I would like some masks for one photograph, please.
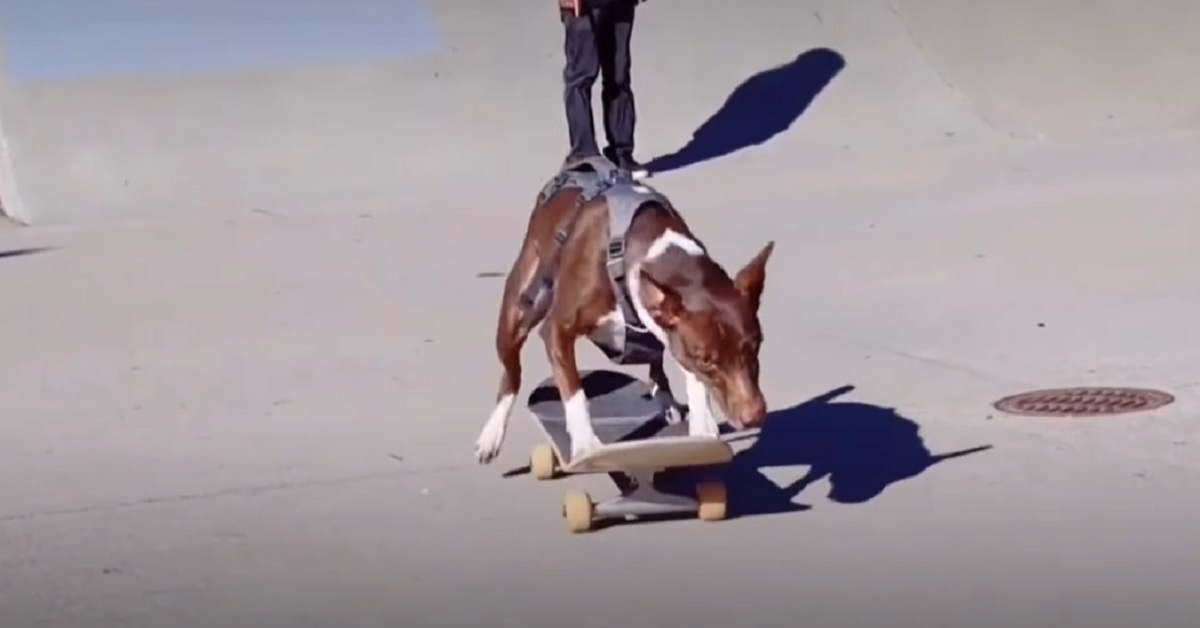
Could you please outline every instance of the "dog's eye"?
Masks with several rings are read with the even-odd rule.
[[[700,368],[705,369],[712,368],[715,363],[715,355],[711,353],[703,353],[698,355],[694,358],[696,363]]]

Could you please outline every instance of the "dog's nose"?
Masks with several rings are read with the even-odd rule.
[[[755,427],[760,425],[764,422],[767,412],[765,399],[759,396],[749,401],[744,407],[740,422],[746,427]]]

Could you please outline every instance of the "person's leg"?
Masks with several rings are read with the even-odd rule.
[[[602,71],[602,97],[606,138],[608,146],[605,152],[620,165],[638,173],[641,167],[633,158],[635,140],[636,110],[631,84],[631,60],[630,45],[636,7],[636,0],[620,0],[605,7],[596,18],[597,43]]]
[[[569,10],[561,10],[560,14],[564,29],[564,46],[565,64],[563,72],[564,98],[570,145],[569,158],[599,155],[599,151],[596,145],[592,104],[592,87],[600,71],[600,60],[597,48],[593,18],[589,11],[577,17]]]

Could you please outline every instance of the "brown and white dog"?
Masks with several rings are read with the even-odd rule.
[[[758,314],[765,278],[765,266],[775,244],[771,241],[731,279],[693,234],[677,211],[665,203],[651,202],[638,208],[625,236],[625,260],[630,300],[642,322],[681,367],[686,379],[688,434],[716,437],[720,431],[711,406],[710,391],[729,420],[743,427],[759,426],[766,416],[766,403],[759,387],[759,352],[763,339]],[[556,385],[565,405],[565,420],[574,458],[598,446],[576,361],[576,342],[585,337],[600,345],[626,324],[606,269],[609,224],[607,201],[601,196],[579,206],[579,189],[566,189],[541,199],[532,212],[522,247],[507,277],[496,330],[496,349],[503,368],[495,407],[475,443],[475,458],[481,463],[489,463],[499,454],[522,377],[521,351],[531,330],[539,324]],[[680,421],[682,412],[669,387],[661,354],[648,362],[655,396],[672,408],[670,420]],[[547,289],[538,291],[535,284],[547,280]],[[570,232],[561,244],[555,235]],[[521,298],[534,291],[536,299]]]

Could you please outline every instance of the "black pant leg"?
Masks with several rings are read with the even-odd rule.
[[[602,99],[606,138],[611,154],[620,157],[632,157],[634,146],[634,134],[636,123],[636,110],[634,96],[631,85],[631,59],[630,48],[636,5],[636,0],[620,0],[598,10],[596,23],[597,33],[597,44],[602,71]]]
[[[592,104],[592,87],[601,70],[601,66],[595,31],[595,20],[590,11],[577,17],[571,11],[563,10],[560,17],[564,26],[564,43],[565,65],[563,72],[564,97],[570,145],[570,156],[575,157],[599,155],[599,151],[596,145]]]

